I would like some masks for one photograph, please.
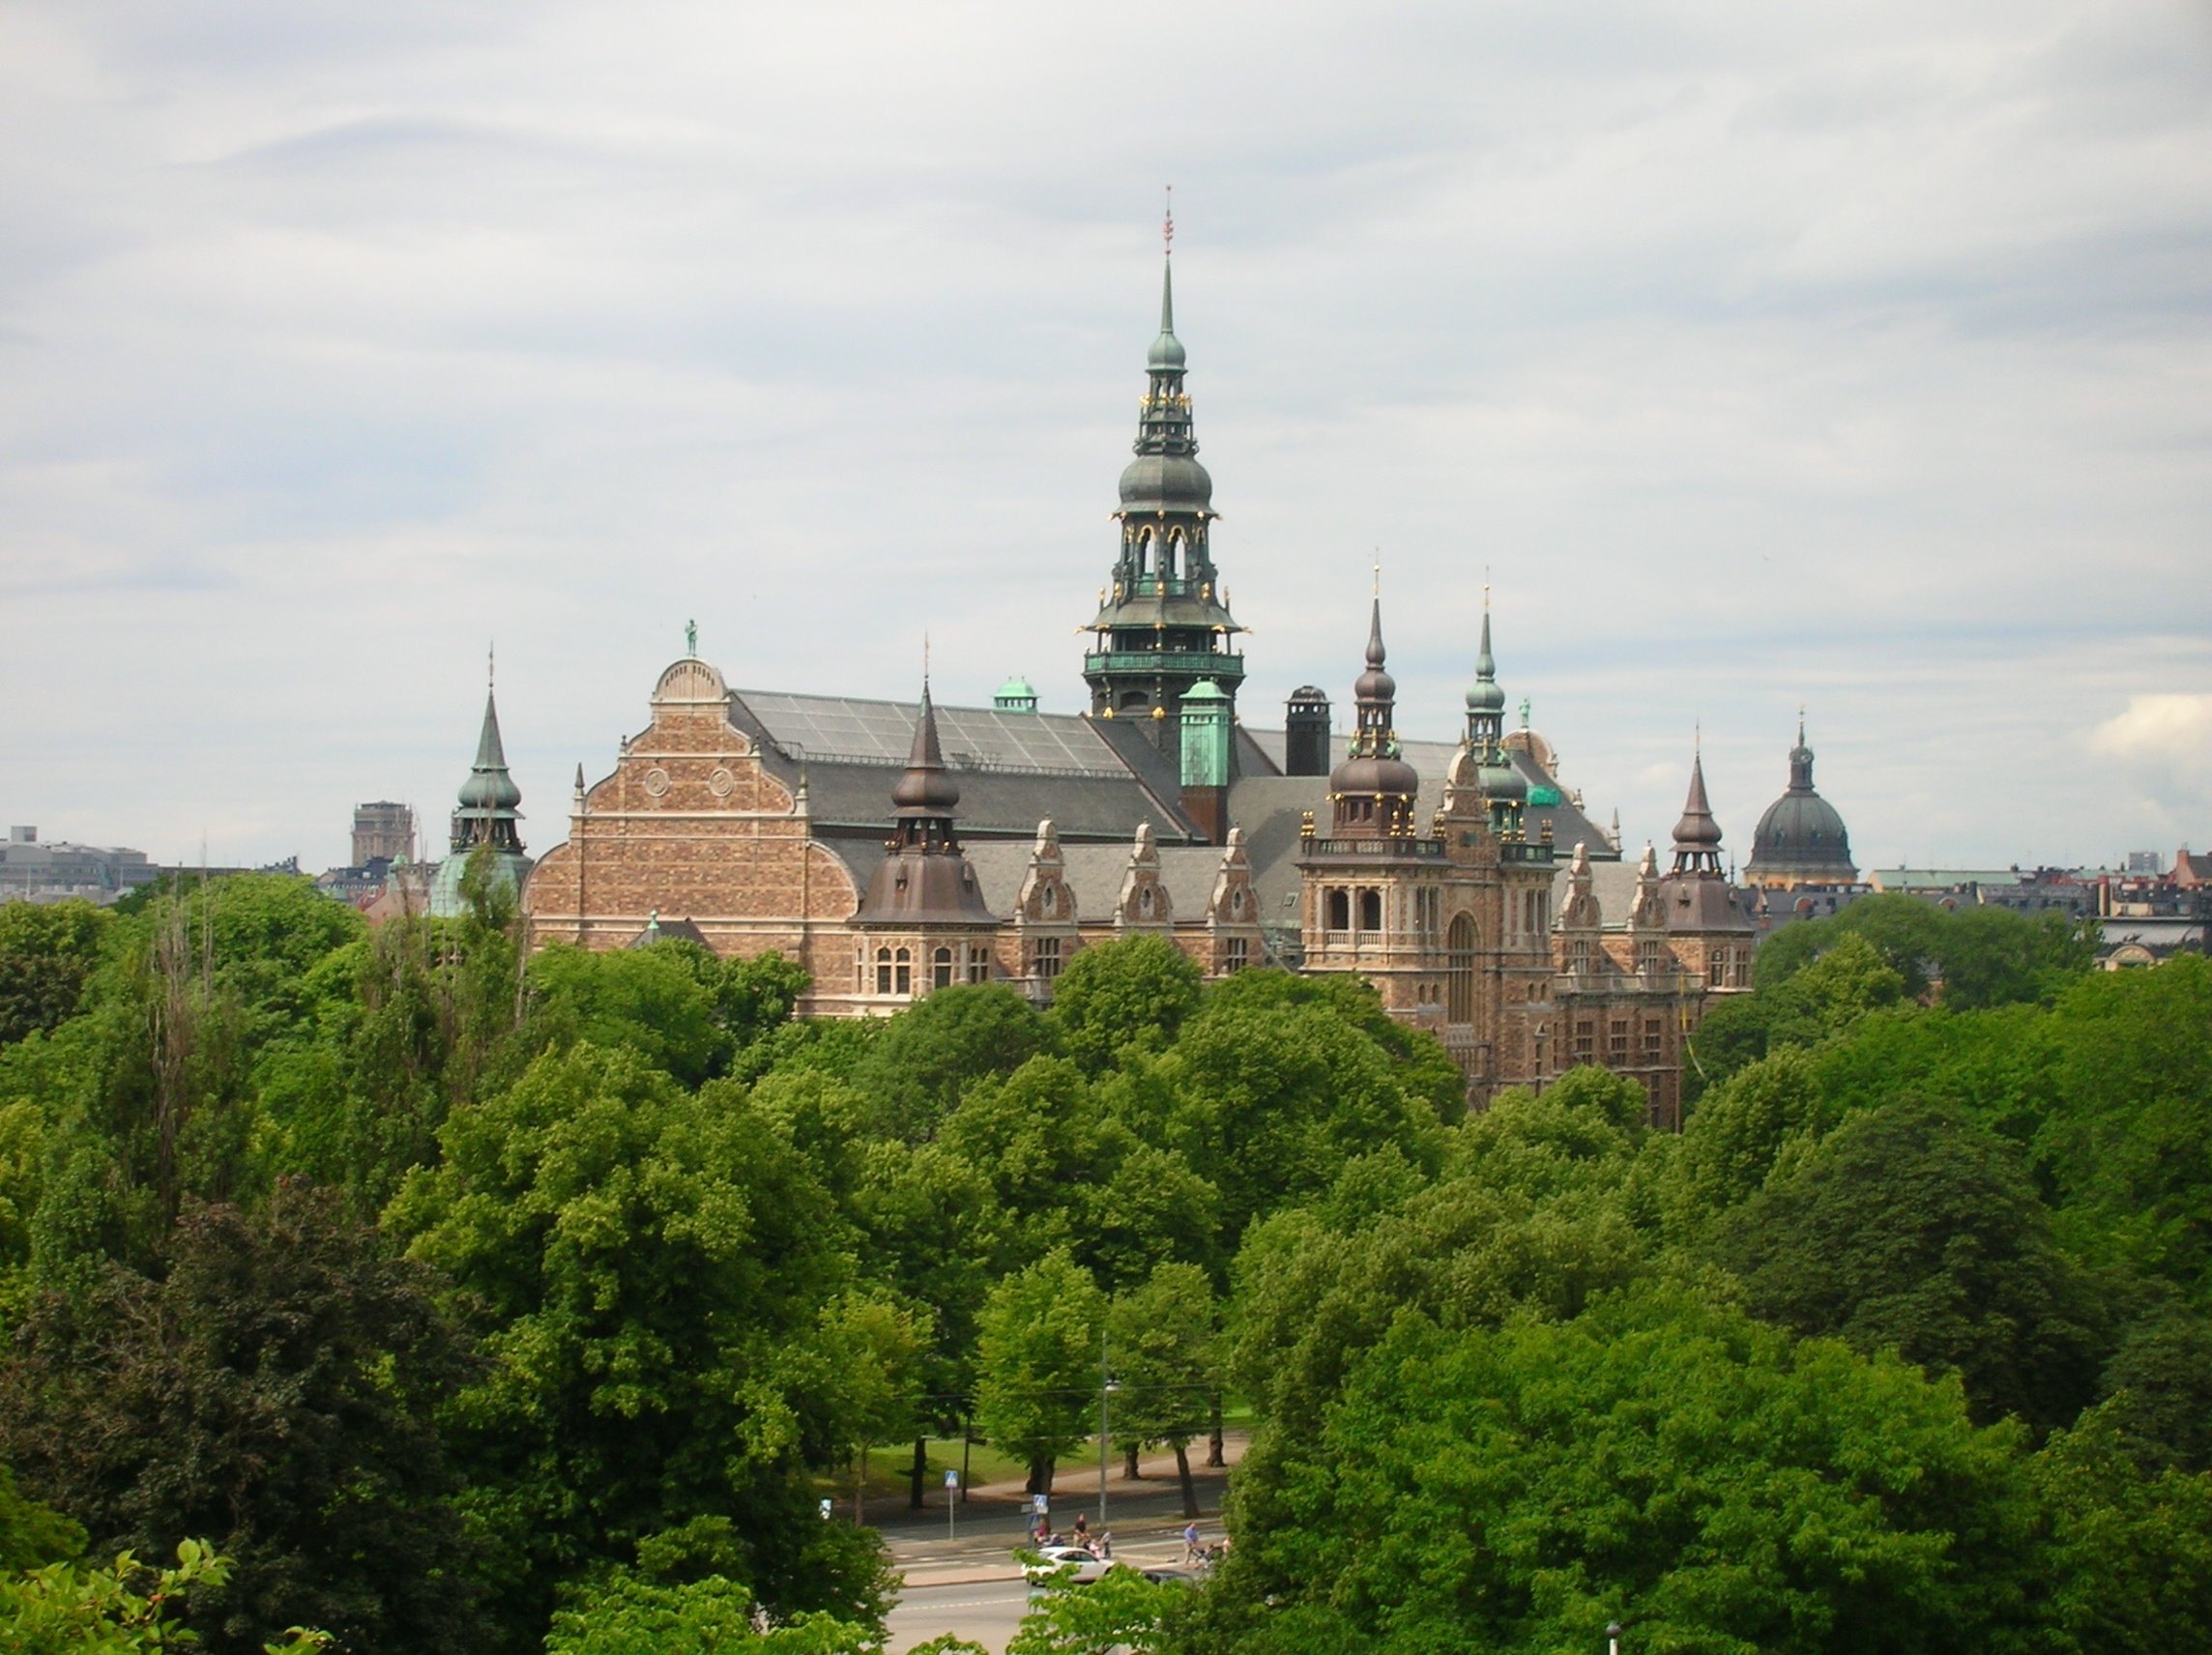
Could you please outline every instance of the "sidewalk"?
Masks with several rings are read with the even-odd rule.
[[[881,1531],[891,1560],[911,1587],[998,1582],[1021,1578],[1012,1551],[1029,1543],[1033,1520],[1022,1478],[975,1487],[953,1515],[952,1531],[948,1536],[944,1488],[928,1488],[924,1511],[913,1512],[903,1495],[869,1500],[864,1509],[867,1520]],[[1142,1480],[1126,1481],[1117,1456],[1106,1486],[1107,1524],[1115,1538],[1115,1556],[1142,1567],[1177,1563],[1183,1554],[1181,1493],[1173,1452],[1141,1458]],[[1193,1489],[1201,1510],[1199,1527],[1209,1539],[1221,1536],[1220,1510],[1229,1472],[1242,1457],[1247,1434],[1230,1431],[1223,1439],[1228,1467],[1203,1467],[1204,1439],[1192,1445]],[[1081,1512],[1097,1531],[1099,1491],[1095,1470],[1088,1476],[1062,1469],[1054,1481],[1050,1521],[1064,1534]]]

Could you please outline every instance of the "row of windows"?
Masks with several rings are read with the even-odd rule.
[[[979,983],[989,980],[991,954],[987,946],[965,944],[957,948],[941,944],[931,951],[926,962],[929,984],[936,988],[950,987],[957,981]],[[872,964],[873,993],[886,996],[912,996],[915,985],[917,965],[911,950],[904,946],[882,945],[875,949]],[[865,950],[861,951],[856,963],[856,991],[870,992],[871,963]]]
[[[1627,1066],[1631,1060],[1631,1041],[1637,1031],[1633,1020],[1623,1017],[1609,1018],[1605,1027],[1607,1065],[1615,1069]],[[1598,1020],[1594,1018],[1577,1018],[1571,1032],[1571,1060],[1578,1065],[1597,1062]],[[1645,1064],[1659,1061],[1664,1054],[1664,1027],[1660,1018],[1647,1016],[1642,1022],[1641,1055]]]

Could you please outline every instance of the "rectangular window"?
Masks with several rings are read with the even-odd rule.
[[[1031,974],[1040,980],[1049,981],[1061,973],[1062,939],[1056,937],[1045,937],[1033,940],[1031,948]]]
[[[1248,965],[1248,940],[1240,936],[1225,939],[1223,945],[1223,971],[1225,974],[1243,971]]]
[[[1593,1063],[1595,1060],[1595,1026],[1591,1020],[1579,1020],[1574,1027],[1572,1053],[1574,1062],[1578,1064]]]
[[[1657,1062],[1662,1059],[1664,1042],[1662,1023],[1657,1017],[1645,1018],[1644,1025],[1644,1052],[1647,1062]]]
[[[1630,1043],[1630,1025],[1626,1019],[1614,1019],[1610,1024],[1608,1035],[1608,1064],[1617,1067],[1626,1065],[1628,1060]]]
[[[989,981],[991,959],[989,951],[981,947],[975,947],[970,950],[967,971],[967,979],[971,984]]]

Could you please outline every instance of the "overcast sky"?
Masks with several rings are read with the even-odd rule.
[[[562,837],[572,769],[604,774],[689,619],[734,685],[909,697],[929,629],[941,700],[974,703],[1020,670],[1057,711],[1082,707],[1078,636],[1114,555],[1113,508],[1156,312],[1162,185],[1175,186],[1178,322],[1221,523],[1214,551],[1248,640],[1247,722],[1279,725],[1282,695],[1309,680],[1348,702],[1377,547],[1404,733],[1452,737],[1489,568],[1501,671],[1597,813],[1666,844],[1700,721],[1714,804],[1735,854],[1783,782],[1798,704],[1862,865],[2085,862],[2212,839],[2212,12],[2174,0],[1864,0],[1845,8],[1639,0],[1347,5],[730,4],[0,2],[0,812],[53,838],[133,845],[165,859],[343,861],[355,800],[410,799],[438,831],[475,748],[488,642],[534,852]]]

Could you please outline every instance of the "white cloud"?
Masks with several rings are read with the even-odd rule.
[[[1178,185],[1179,310],[1229,583],[1252,639],[1250,719],[1296,682],[1350,681],[1370,548],[1381,543],[1409,730],[1449,731],[1486,565],[1497,582],[1503,675],[1634,842],[1671,827],[1700,717],[1717,810],[1736,842],[1779,786],[1795,703],[1811,700],[1822,779],[1864,859],[2087,860],[2150,834],[2212,839],[2198,769],[2087,741],[2102,711],[2212,688],[2212,568],[2200,546],[2211,499],[2212,27],[2171,0],[1986,0],[1808,10],[1685,0],[1514,5],[1138,5],[1078,13],[991,0],[773,8],[680,0],[317,8],[216,0],[165,16],[97,0],[64,9],[0,2],[0,686],[10,819],[182,856],[207,825],[216,859],[338,856],[355,798],[409,796],[435,819],[472,750],[482,642],[499,637],[503,712],[539,843],[552,840],[572,764],[602,768],[688,615],[734,682],[903,694],[925,619],[947,692],[976,697],[1018,668],[1062,710],[1077,702],[1075,624],[1108,564],[1110,507],[1150,328],[1159,183]],[[2053,751],[2088,747],[2123,786],[2047,810]]]

